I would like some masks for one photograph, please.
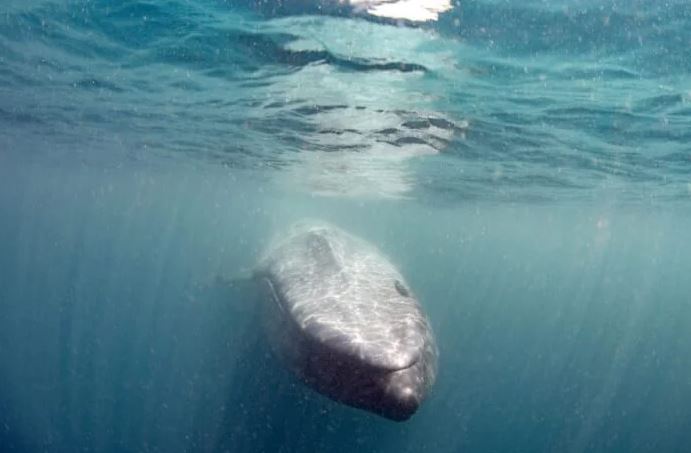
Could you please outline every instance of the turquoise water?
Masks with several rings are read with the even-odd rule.
[[[0,451],[231,451],[417,452],[496,451],[686,451],[691,442],[691,240],[691,6],[681,1],[463,1],[433,23],[416,25],[354,15],[340,8],[323,14],[311,3],[193,1],[137,2],[6,0],[0,10]],[[324,218],[376,244],[400,268],[430,317],[440,348],[439,379],[431,395],[411,421],[397,424],[329,401],[301,385],[270,356],[257,325],[253,287],[227,281],[251,268],[270,239],[303,217]]]

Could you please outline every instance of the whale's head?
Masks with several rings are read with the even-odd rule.
[[[319,332],[310,332],[309,337],[315,340],[309,347],[308,365],[303,376],[310,384],[326,395],[352,406],[364,409],[394,421],[405,421],[415,414],[427,396],[436,378],[438,353],[428,322],[424,317],[412,317],[410,323],[393,323],[376,327],[381,334],[379,338],[371,336],[369,344],[361,341],[363,333],[346,330],[338,332],[331,330]],[[355,349],[356,336],[359,347]]]
[[[390,420],[405,421],[415,414],[426,398],[436,378],[438,352],[429,322],[420,309],[415,296],[399,274],[390,279],[379,279],[375,285],[360,284],[358,291],[344,292],[343,297],[350,297],[341,309],[336,301],[327,299],[322,305],[329,308],[328,316],[318,317],[313,315],[319,310],[311,310],[312,316],[301,328],[310,343],[308,360],[310,364],[303,375],[310,384],[326,395],[352,406],[367,410]],[[368,307],[376,307],[366,313]]]

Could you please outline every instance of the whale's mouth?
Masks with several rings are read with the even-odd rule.
[[[342,362],[329,360],[327,356],[312,355],[308,360],[309,364],[302,378],[310,385],[318,391],[336,400],[353,407],[366,410],[393,421],[401,422],[409,419],[416,413],[424,398],[425,389],[415,383],[419,381],[420,367],[415,365],[405,369],[391,372],[375,372],[371,370],[357,369]]]

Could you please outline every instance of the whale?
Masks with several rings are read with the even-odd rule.
[[[254,271],[254,278],[261,290],[261,308],[264,332],[272,352],[295,376],[309,387],[335,401],[396,421],[406,421],[416,412],[431,390],[437,375],[438,349],[430,323],[412,290],[398,270],[375,246],[337,227],[324,222],[306,221],[294,225],[268,248]]]

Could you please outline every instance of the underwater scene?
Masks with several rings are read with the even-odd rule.
[[[0,5],[0,452],[691,452],[691,3],[683,0],[1,0]]]

